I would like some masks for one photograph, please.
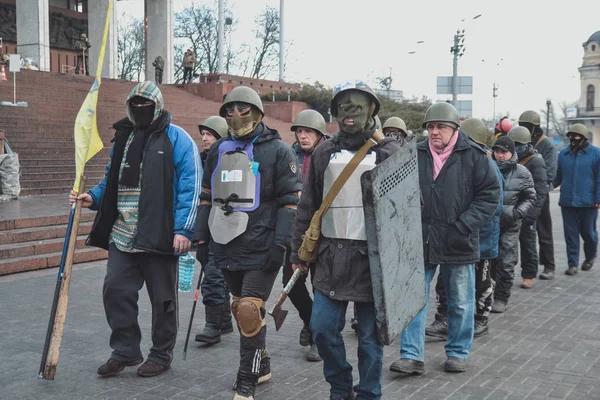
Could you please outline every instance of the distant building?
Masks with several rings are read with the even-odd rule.
[[[374,90],[378,97],[383,98],[388,98],[393,101],[400,103],[404,102],[403,101],[403,91],[401,90],[387,90],[378,89]]]
[[[569,110],[567,118],[569,124],[582,123],[593,133],[593,141],[596,145],[600,145],[600,31],[597,31],[589,37],[587,41],[583,43],[584,53],[582,66],[579,69],[581,85],[581,93],[576,110]]]

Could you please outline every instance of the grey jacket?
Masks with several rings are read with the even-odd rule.
[[[321,235],[319,245],[313,287],[317,290],[331,298],[337,300],[361,302],[374,302],[366,241],[342,239],[330,239]],[[298,256],[298,250],[302,242],[302,237],[309,226],[313,215],[321,205],[323,197],[324,173],[329,163],[331,154],[343,149],[350,150],[358,150],[367,139],[371,136],[370,132],[350,136],[339,131],[333,138],[322,143],[315,149],[312,155],[309,172],[303,187],[302,194],[298,207],[292,237],[292,249],[291,262],[296,263],[302,263]],[[401,147],[395,139],[385,138],[381,143],[372,149],[376,154],[376,163],[378,164],[387,158]]]

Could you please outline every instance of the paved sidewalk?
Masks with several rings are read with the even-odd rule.
[[[448,374],[443,371],[445,356],[442,341],[428,341],[426,345],[426,374],[419,377],[402,377],[388,371],[389,366],[399,356],[398,343],[385,349],[383,381],[384,399],[530,400],[555,399],[587,400],[600,399],[600,291],[597,284],[600,277],[600,266],[572,277],[565,276],[566,256],[557,194],[552,194],[557,266],[555,281],[536,281],[533,290],[518,289],[519,276],[507,312],[501,315],[492,314],[490,334],[475,340],[472,353],[468,360],[468,372],[461,374]],[[186,362],[181,357],[194,293],[182,293],[180,297],[180,329],[172,368],[161,376],[154,378],[138,378],[134,368],[128,368],[115,378],[103,379],[97,377],[95,369],[111,355],[108,345],[109,331],[104,315],[101,296],[105,262],[77,265],[73,273],[68,311],[57,374],[54,381],[37,380],[37,376],[56,276],[56,269],[0,277],[0,348],[3,362],[0,371],[0,399],[133,399],[146,400],[169,399],[233,399],[231,385],[234,380],[238,357],[239,336],[237,332],[224,336],[221,343],[212,347],[201,347],[192,338]],[[328,399],[329,391],[322,375],[322,363],[307,363],[303,358],[307,349],[298,345],[301,322],[289,301],[285,307],[291,311],[281,331],[276,333],[269,316],[268,346],[272,357],[273,380],[257,388],[256,398],[260,400],[309,399]],[[142,291],[140,298],[140,322],[144,336],[142,346],[146,353],[149,348],[150,310],[147,295]],[[350,360],[355,368],[355,383],[358,378],[356,366],[357,339],[348,324],[344,334]],[[197,309],[192,336],[203,326],[204,311],[201,304]],[[269,304],[275,299],[281,280],[279,279]]]

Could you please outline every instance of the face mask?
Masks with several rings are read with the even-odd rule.
[[[572,150],[577,150],[582,146],[584,142],[584,138],[583,138],[579,136],[571,135],[570,140],[570,146]]]
[[[526,144],[520,144],[515,146],[515,149],[517,153],[522,153],[526,151],[528,147],[528,145]]]
[[[358,133],[367,129],[373,125],[372,114],[374,110],[374,106],[370,97],[366,94],[359,91],[349,90],[340,94],[336,104],[337,110],[337,114],[336,119],[342,131],[348,133]],[[353,122],[350,126],[346,123],[351,119]]]
[[[228,124],[232,135],[237,138],[242,137],[254,131],[262,119],[262,114],[258,110],[253,107],[251,110],[241,115],[235,114],[231,116],[227,116],[226,120]]]
[[[136,128],[144,129],[149,127],[153,121],[155,109],[155,104],[148,106],[137,107],[130,104],[130,109],[134,120],[134,124]]]

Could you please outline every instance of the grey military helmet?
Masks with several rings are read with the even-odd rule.
[[[298,127],[305,127],[310,128],[316,131],[322,135],[326,135],[326,123],[323,117],[320,113],[316,111],[311,109],[307,109],[300,112],[295,119],[293,124],[291,130],[295,132]]]
[[[210,130],[217,139],[227,136],[229,128],[227,123],[225,119],[219,116],[211,116],[205,119],[203,123],[198,125],[199,130],[207,129]]]
[[[508,133],[508,137],[510,137],[515,143],[520,144],[527,144],[531,142],[531,134],[527,128],[520,126],[516,126],[511,129]]]
[[[586,126],[580,123],[579,123],[572,125],[569,129],[566,136],[568,136],[572,133],[578,134],[589,140],[591,139],[591,135],[590,132]]]
[[[431,122],[439,122],[453,125],[457,129],[460,125],[460,120],[458,112],[455,107],[451,104],[446,102],[441,102],[431,105],[426,112],[425,119],[422,125],[423,128],[427,128],[427,124]]]
[[[258,109],[264,117],[264,110],[262,102],[258,93],[249,87],[243,86],[236,87],[225,96],[223,104],[220,109],[219,113],[221,117],[227,115],[225,107],[228,103],[241,102],[250,104]]]
[[[461,123],[460,129],[467,134],[469,138],[480,145],[485,146],[489,141],[491,133],[480,119],[473,118],[469,118]]]
[[[383,125],[383,129],[388,128],[396,128],[407,134],[407,129],[406,124],[401,118],[397,117],[394,116],[387,119],[386,121]]]
[[[530,124],[539,126],[540,124],[540,115],[535,111],[531,110],[527,110],[520,115],[519,120],[518,119],[519,124],[526,123],[530,123]]]

